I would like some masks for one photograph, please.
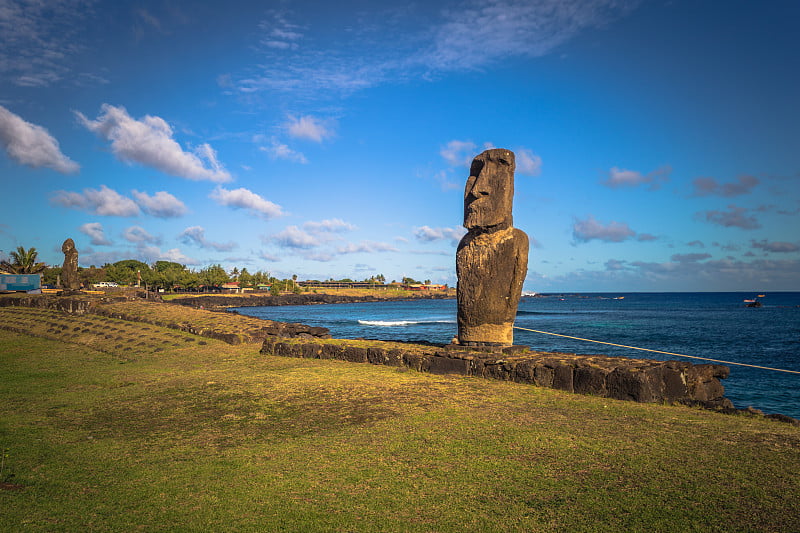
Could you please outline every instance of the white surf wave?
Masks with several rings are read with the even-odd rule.
[[[358,320],[358,323],[362,325],[375,326],[389,327],[396,326],[406,326],[411,325],[419,323],[415,321],[402,320],[394,321],[370,320]]]
[[[424,321],[402,320],[396,320],[392,321],[388,320],[357,320],[360,325],[386,327],[398,327],[421,324],[442,323],[455,323],[455,320],[438,320]]]

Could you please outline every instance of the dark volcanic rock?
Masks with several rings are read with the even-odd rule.
[[[297,337],[314,338],[332,338],[328,328],[313,326],[297,323],[286,323],[269,321],[260,331],[267,336],[275,336],[293,338]]]
[[[208,295],[171,299],[169,303],[204,309],[215,310],[227,309],[233,307],[242,307],[298,305],[380,302],[397,298],[379,298],[371,296],[352,296],[309,293],[287,295],[271,296],[267,295],[263,296],[252,295],[244,296],[226,296]],[[444,299],[448,297],[444,294],[433,293],[416,296],[415,299]]]
[[[493,352],[486,346],[472,350],[459,345],[415,347],[415,351],[382,347],[379,340],[374,346],[367,347],[325,342],[313,343],[298,339],[282,341],[281,337],[273,336],[264,341],[261,353],[281,356],[331,359],[406,367],[431,373],[464,375],[519,382],[584,394],[645,403],[677,403],[700,406],[728,412],[738,412],[724,395],[724,388],[720,380],[728,377],[729,369],[721,365],[694,365],[688,362],[647,360],[618,357],[541,352],[503,353],[501,346]],[[769,417],[783,421],[790,417],[774,415]]]
[[[600,396],[607,396],[607,376],[609,372],[602,368],[594,366],[579,366],[574,370],[573,377],[573,382],[574,392],[582,394],[588,394]]]

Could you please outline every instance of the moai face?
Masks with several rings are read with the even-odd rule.
[[[62,245],[62,253],[67,253],[72,251],[76,249],[75,246],[74,242],[71,238],[67,238]]]
[[[470,175],[466,183],[464,203],[464,227],[469,230],[476,228],[486,228],[500,226],[509,228],[512,224],[512,210],[514,190],[514,181],[515,159],[513,152],[503,149],[493,149],[484,151],[473,160],[470,170]]]

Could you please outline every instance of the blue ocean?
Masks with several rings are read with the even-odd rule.
[[[778,292],[765,294],[758,299],[762,307],[747,307],[744,301],[758,296],[752,293],[591,293],[521,298],[515,326],[624,345],[740,363],[800,371],[800,292]],[[334,337],[449,343],[456,333],[456,302],[452,300],[413,300],[352,304],[236,308],[240,313],[260,318],[328,327]],[[800,375],[732,365],[731,376],[723,382],[727,395],[738,409],[751,406],[769,413],[780,413],[800,419]],[[516,330],[514,343],[527,345],[536,350],[670,360],[700,361]]]

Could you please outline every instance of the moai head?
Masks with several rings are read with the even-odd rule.
[[[485,151],[476,157],[471,164],[470,175],[466,184],[464,202],[464,227],[468,230],[479,228],[496,228],[512,227],[512,210],[514,191],[515,155],[510,150],[502,149],[492,149]]]
[[[71,238],[67,238],[62,245],[62,253],[66,254],[75,250],[75,246],[74,242]]]

